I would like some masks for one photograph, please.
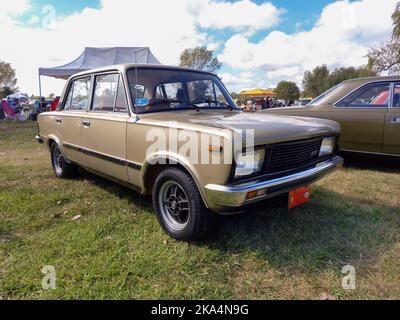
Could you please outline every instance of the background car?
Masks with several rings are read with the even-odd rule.
[[[339,142],[340,151],[345,151],[400,156],[400,77],[372,77],[347,80],[325,92],[305,106],[278,108],[262,111],[270,113],[330,119],[339,122],[342,128],[342,133]]]

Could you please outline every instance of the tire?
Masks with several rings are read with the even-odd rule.
[[[57,177],[61,179],[70,178],[77,176],[78,168],[77,166],[73,164],[68,162],[63,155],[58,146],[57,143],[53,143],[51,147],[51,160],[54,172]]]
[[[189,174],[177,168],[169,167],[161,172],[156,179],[153,189],[152,197],[154,209],[159,223],[164,231],[170,236],[178,240],[191,241],[199,240],[207,231],[212,215],[205,206],[195,182]]]

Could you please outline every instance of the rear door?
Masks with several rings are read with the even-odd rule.
[[[98,74],[93,77],[94,86],[93,91],[93,96],[90,110],[86,113],[82,120],[82,128],[83,144],[85,156],[85,165],[90,168],[121,180],[127,181],[128,179],[126,160],[126,130],[129,117],[126,94],[122,78],[118,73],[106,73],[104,74]]]
[[[340,123],[342,128],[342,132],[339,144],[341,150],[349,150],[369,152],[382,152],[383,148],[385,117],[389,107],[391,86],[390,82],[380,82],[367,84],[357,89],[336,104],[335,110],[329,114],[329,118]]]
[[[84,162],[84,155],[79,150],[82,146],[82,119],[88,108],[90,92],[91,90],[91,76],[74,79],[67,90],[66,99],[62,107],[62,111],[55,113],[54,121],[56,122],[56,131],[63,145],[63,150],[68,159],[83,164]]]
[[[384,153],[400,155],[400,83],[395,83],[394,85],[393,94],[392,107],[388,110],[386,114],[384,136],[384,142],[383,151]]]

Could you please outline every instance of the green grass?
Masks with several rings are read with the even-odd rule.
[[[313,186],[313,202],[293,211],[285,210],[285,202],[281,199],[262,204],[243,215],[230,217],[218,217],[214,233],[208,240],[198,244],[173,241],[162,232],[153,213],[150,200],[118,185],[85,173],[75,180],[58,180],[53,175],[47,150],[34,142],[35,124],[0,123],[0,299],[319,299],[322,293],[327,293],[339,299],[400,299],[400,164],[393,162],[361,158],[347,158],[348,166]],[[342,289],[342,267],[348,264],[355,266],[357,273],[357,290]],[[43,290],[41,268],[49,264],[56,268],[57,290]],[[70,220],[76,215],[83,216],[77,223]]]

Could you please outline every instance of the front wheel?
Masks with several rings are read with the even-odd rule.
[[[211,214],[207,209],[204,204],[196,184],[190,175],[180,169],[171,167],[161,172],[155,182],[153,190],[153,205],[159,222],[164,231],[172,237],[178,240],[194,241],[199,239],[203,236],[207,229],[211,218]]]
[[[52,164],[55,174],[58,178],[70,178],[76,175],[78,170],[77,166],[67,161],[56,143],[53,143],[52,147],[51,148],[51,158]]]

